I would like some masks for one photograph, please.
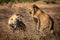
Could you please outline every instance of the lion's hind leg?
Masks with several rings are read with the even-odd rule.
[[[50,28],[50,32],[51,34],[54,33],[54,21],[51,21],[50,19],[50,26],[49,24]]]

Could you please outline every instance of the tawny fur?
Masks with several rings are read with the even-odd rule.
[[[13,26],[11,25],[15,25],[14,28],[16,28],[16,22],[18,18],[19,17],[15,14],[14,14],[9,18],[8,23],[8,25]]]
[[[31,15],[32,15],[32,17],[34,17],[38,19],[40,24],[39,24],[40,26],[39,27],[37,26],[37,28],[35,28],[43,34],[45,33],[43,32],[44,30],[49,27],[51,29],[51,33],[53,33],[53,29],[51,29],[52,26],[53,24],[52,20],[50,19],[50,16],[47,15],[46,13],[43,12],[40,8],[35,5],[33,5],[30,7],[31,12],[33,13]],[[38,24],[37,25],[38,25]]]

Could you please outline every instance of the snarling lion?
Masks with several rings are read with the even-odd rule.
[[[16,28],[16,24],[18,17],[16,14],[14,14],[9,18],[8,23],[8,25],[12,27],[10,28]]]
[[[20,29],[25,31],[25,25],[23,21],[22,22],[22,18],[26,15],[23,16],[24,13],[29,13],[25,10],[27,9],[21,8],[17,8],[19,9],[15,11],[9,19],[8,22],[8,27],[9,25],[12,30],[13,28],[13,31],[17,29]]]

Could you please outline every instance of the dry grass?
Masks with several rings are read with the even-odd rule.
[[[16,8],[21,7],[25,7],[23,8],[28,7],[29,7],[33,4],[35,4],[41,8],[42,10],[53,18],[55,22],[54,26],[55,34],[51,35],[49,35],[46,37],[40,37],[40,36],[36,34],[38,33],[34,30],[35,31],[31,31],[34,29],[33,25],[34,23],[32,21],[32,24],[28,24],[32,26],[27,27],[27,30],[29,31],[23,32],[21,29],[21,31],[17,33],[18,32],[13,33],[8,27],[8,24],[7,23],[10,16],[14,13],[12,9],[13,8],[15,7],[4,6],[0,6],[0,40],[39,40],[37,39],[42,40],[59,40],[60,38],[60,5],[58,4],[48,4],[50,5],[46,4],[41,4],[38,2],[35,3],[22,3],[12,4],[16,6]],[[32,29],[30,29],[30,28],[31,28]],[[29,29],[29,30],[28,30],[28,29]]]

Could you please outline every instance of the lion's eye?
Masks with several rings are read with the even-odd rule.
[[[14,18],[10,19],[13,20],[13,19]]]
[[[15,14],[18,16],[20,14]]]

